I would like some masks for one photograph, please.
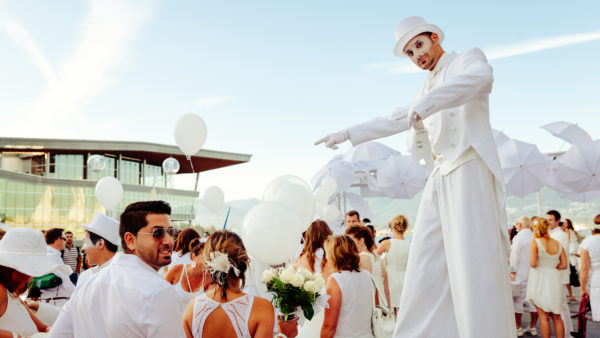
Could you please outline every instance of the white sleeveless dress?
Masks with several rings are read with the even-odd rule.
[[[390,297],[390,306],[398,308],[400,305],[400,300],[404,283],[406,269],[407,265],[410,246],[410,242],[408,240],[390,239],[390,249],[385,255]]]
[[[193,292],[188,292],[183,289],[182,283],[184,274],[185,274],[187,282],[188,288],[190,291],[192,290],[190,282],[188,272],[187,274],[186,264],[183,264],[182,271],[179,280],[174,286],[176,292],[179,298],[182,309],[182,314],[189,303],[197,294],[204,292],[204,280],[203,278],[202,286],[199,291]]]
[[[377,287],[381,291],[385,290],[384,286],[383,267],[383,261],[379,257],[372,253],[364,252],[360,252],[359,255],[369,257],[371,264],[372,273],[370,272]],[[381,296],[385,298],[385,294]],[[364,270],[368,272],[370,271]]]
[[[6,330],[18,333],[19,335],[28,337],[38,332],[37,328],[30,316],[26,308],[16,296],[13,296],[7,289],[7,307],[5,313],[0,318],[0,329]]]
[[[340,288],[342,295],[342,302],[336,330],[334,337],[339,338],[347,338],[352,337],[359,338],[369,338],[373,337],[371,325],[371,321],[373,305],[373,288],[371,278],[367,270],[361,270],[360,272],[352,271],[343,271],[331,274],[330,278],[334,278]]]
[[[196,338],[201,338],[203,334],[203,329],[206,319],[213,311],[219,307],[223,309],[229,318],[238,338],[251,338],[248,326],[248,322],[250,315],[254,299],[254,296],[248,295],[248,294],[226,303],[220,303],[211,299],[204,293],[195,298],[192,323],[192,335]]]
[[[564,291],[561,285],[559,271],[556,267],[558,265],[560,256],[562,250],[560,246],[558,252],[552,255],[548,254],[544,248],[540,240],[536,239],[538,250],[538,263],[536,268],[530,268],[530,272],[526,292],[526,299],[530,301],[538,307],[547,312],[556,314],[560,314],[562,310],[563,292]]]

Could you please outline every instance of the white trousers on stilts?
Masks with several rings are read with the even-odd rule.
[[[476,338],[480,337],[501,338],[517,337],[508,269],[508,240],[505,228],[504,196],[499,185],[483,161],[478,157],[461,165],[446,175],[441,174],[439,168],[435,168],[427,181],[417,215],[414,233],[412,238],[404,286],[394,336],[411,338],[444,337]]]
[[[562,305],[561,318],[563,322],[565,331],[565,337],[571,337],[571,332],[574,331],[572,322],[571,317],[570,309],[569,308],[567,296],[568,296],[568,290],[566,284],[564,286],[564,292]],[[566,269],[569,269],[568,265]]]

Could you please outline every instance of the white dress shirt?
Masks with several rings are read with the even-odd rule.
[[[49,299],[59,297],[70,297],[75,289],[75,285],[71,281],[68,275],[60,271],[52,272],[62,279],[62,284],[54,288],[46,289],[41,290],[41,299]],[[58,250],[47,245],[47,254],[50,259],[58,264],[65,265],[61,257],[61,252]],[[67,300],[63,300],[54,303],[59,306],[63,304]]]
[[[182,314],[175,289],[158,274],[155,270],[133,254],[118,253],[106,267],[91,277],[81,287],[77,289],[70,301],[66,304],[51,331],[48,337],[185,337],[182,322]]]
[[[533,234],[530,228],[523,228],[513,239],[510,258],[510,265],[515,269],[516,275],[515,280],[519,282],[519,284],[527,283],[530,269],[529,263],[530,253],[530,244],[533,238]]]
[[[552,230],[549,230],[549,233],[552,238],[558,241],[560,245],[565,251],[566,257],[569,258],[569,239],[567,234],[558,226]],[[560,279],[562,284],[570,284],[570,272],[569,268],[563,270],[559,270]]]

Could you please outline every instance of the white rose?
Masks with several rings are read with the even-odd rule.
[[[299,273],[303,276],[305,280],[307,279],[311,279],[313,275],[312,274],[310,271],[304,268],[299,268],[298,273]]]
[[[291,284],[296,287],[302,287],[302,286],[304,283],[304,277],[299,273],[297,273],[293,275],[291,280]]]
[[[314,281],[308,281],[304,284],[303,288],[307,291],[313,293],[315,293],[319,291],[320,290],[316,282]]]
[[[262,278],[263,282],[267,283],[269,282],[276,276],[275,271],[274,269],[266,269],[262,274]]]
[[[293,269],[289,267],[280,272],[279,277],[280,281],[284,283],[290,283],[294,274],[295,274]]]

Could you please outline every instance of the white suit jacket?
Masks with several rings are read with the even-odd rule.
[[[523,228],[513,239],[510,256],[510,265],[515,269],[517,281],[522,284],[527,283],[530,269],[529,261],[530,255],[530,244],[533,238],[533,234],[530,228]]]
[[[457,54],[453,52],[444,55],[439,61],[429,79],[418,93],[409,107],[401,107],[389,116],[362,123],[348,128],[349,139],[353,145],[398,133],[408,129],[408,121],[404,115],[413,111],[424,117],[424,125],[427,130],[433,152],[442,155],[453,164],[471,146],[479,155],[498,181],[503,182],[503,177],[489,119],[489,102],[488,97],[492,87],[493,78],[492,69],[482,51],[476,48]],[[411,139],[414,139],[414,130],[411,130]]]
[[[569,255],[569,242],[568,235],[557,226],[553,230],[549,230],[550,237],[558,241],[562,249],[564,249],[567,259]],[[560,279],[562,284],[570,284],[570,271],[567,265],[567,269],[559,270]]]

